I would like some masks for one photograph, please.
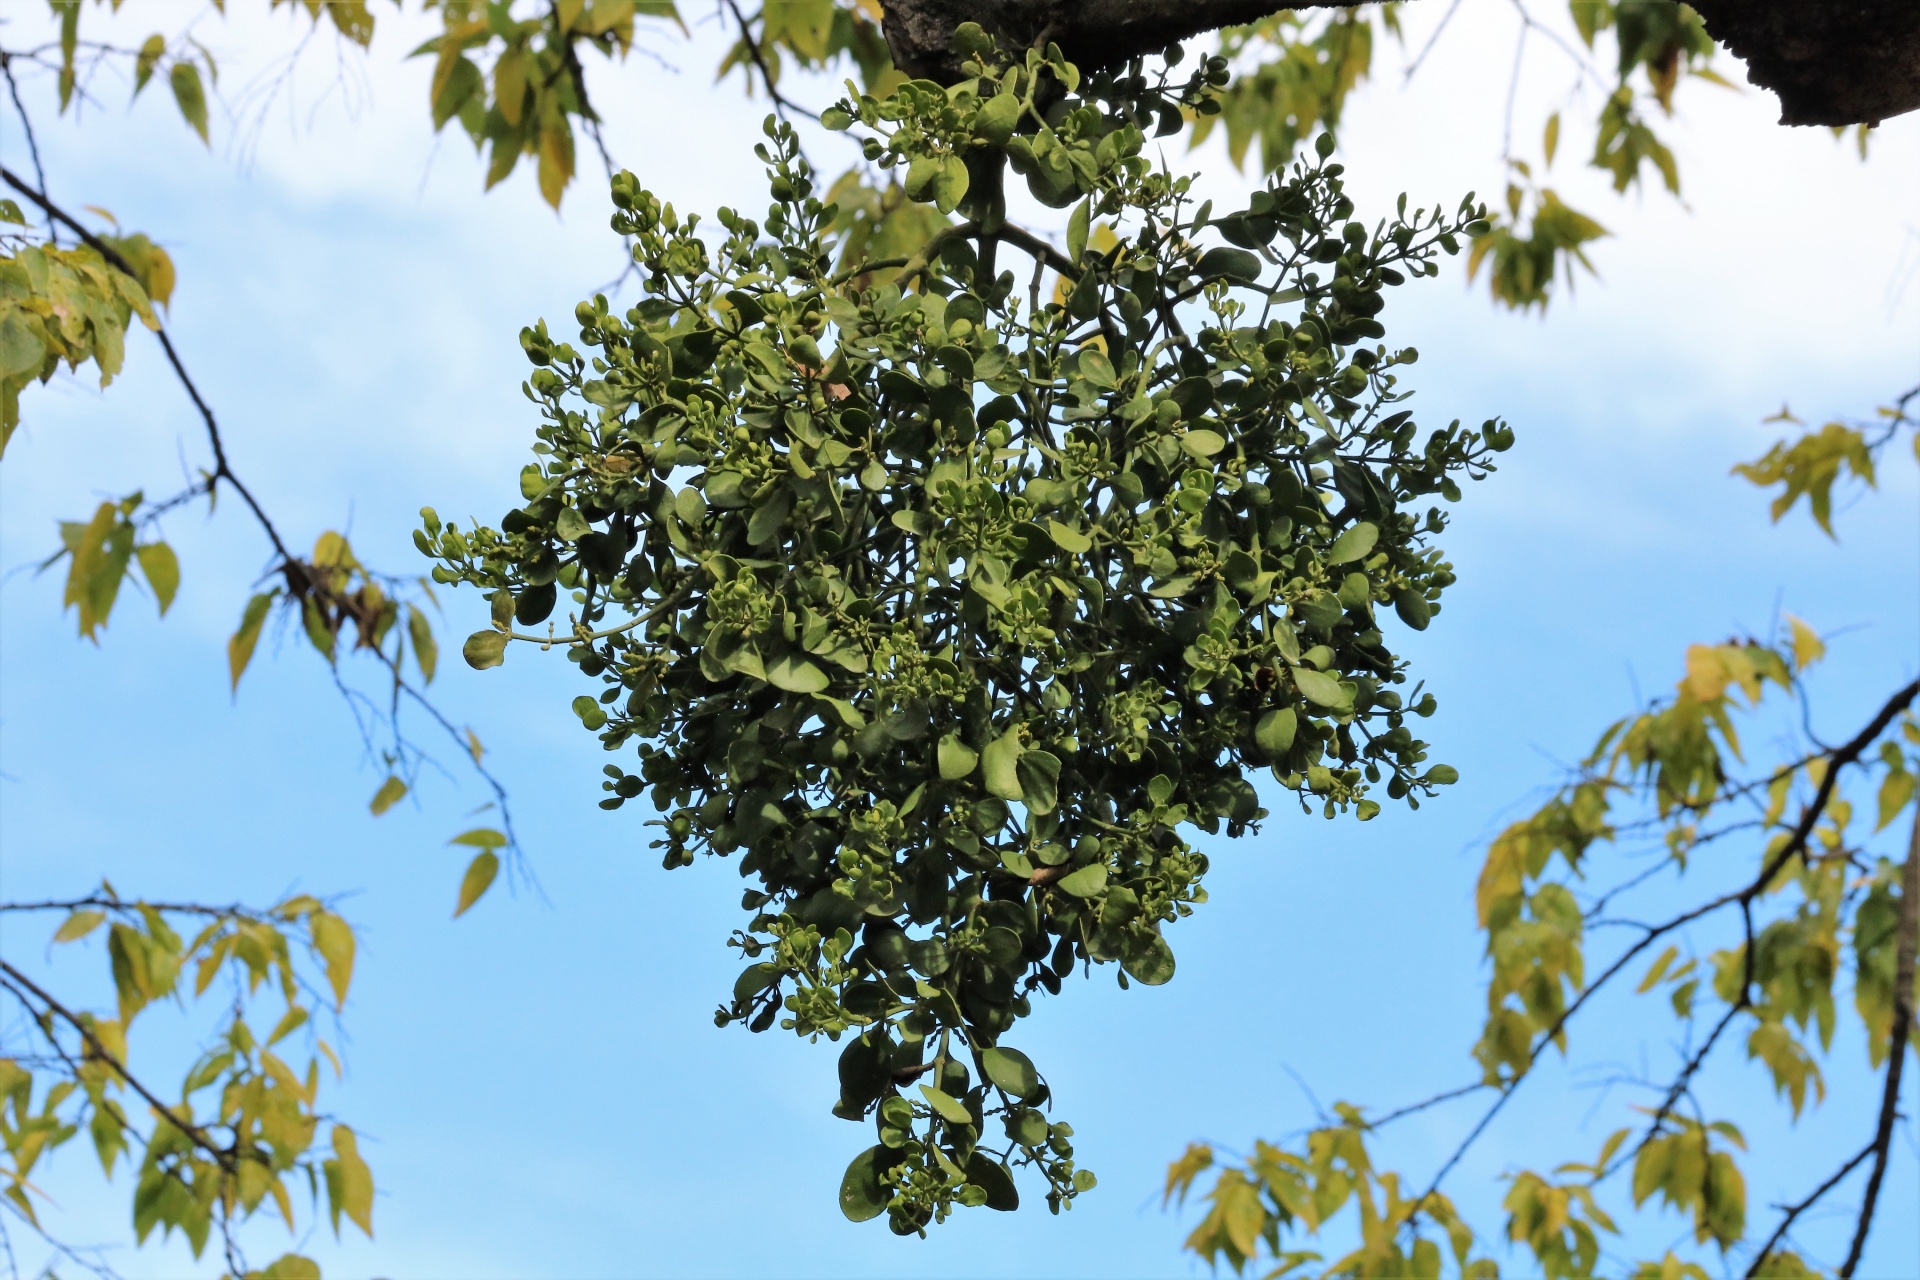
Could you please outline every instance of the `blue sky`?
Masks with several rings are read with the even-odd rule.
[[[1916,381],[1920,294],[1907,267],[1920,250],[1920,118],[1889,122],[1865,165],[1824,131],[1780,131],[1770,98],[1694,85],[1672,130],[1687,198],[1615,196],[1577,164],[1576,108],[1555,179],[1616,234],[1593,253],[1601,272],[1542,319],[1496,312],[1457,265],[1391,301],[1389,330],[1424,353],[1411,381],[1426,420],[1507,418],[1520,438],[1499,472],[1462,502],[1445,544],[1461,578],[1440,620],[1407,647],[1443,706],[1428,734],[1464,780],[1435,803],[1361,825],[1287,815],[1216,853],[1209,905],[1173,932],[1180,975],[1167,987],[1121,993],[1102,975],[1037,1011],[1020,1042],[1048,1071],[1098,1189],[1067,1216],[966,1214],[920,1243],[840,1221],[831,1194],[864,1132],[831,1117],[832,1050],[712,1027],[710,1012],[730,984],[738,883],[717,865],[663,874],[635,810],[598,811],[600,752],[569,711],[571,667],[527,653],[484,675],[449,662],[435,692],[489,744],[547,899],[498,892],[462,921],[447,919],[461,860],[441,843],[484,797],[458,769],[377,822],[364,805],[381,777],[303,640],[268,645],[230,704],[222,648],[265,552],[237,511],[171,520],[186,579],[168,619],[127,598],[98,648],[74,639],[55,575],[8,577],[0,596],[0,886],[9,899],[78,892],[105,873],[127,894],[265,900],[290,889],[346,892],[363,951],[345,1022],[348,1075],[327,1104],[362,1131],[380,1188],[374,1242],[315,1233],[303,1246],[341,1275],[1191,1275],[1182,1216],[1158,1208],[1164,1165],[1197,1137],[1236,1147],[1299,1130],[1336,1097],[1386,1108],[1470,1079],[1482,980],[1470,895],[1486,838],[1538,797],[1608,721],[1674,681],[1687,643],[1767,630],[1782,609],[1840,636],[1815,683],[1817,727],[1842,737],[1920,663],[1920,501],[1911,464],[1891,460],[1879,491],[1842,514],[1837,547],[1797,520],[1770,527],[1760,497],[1726,470],[1764,449],[1783,400],[1805,416],[1862,412]],[[515,334],[537,316],[564,327],[576,300],[616,273],[619,256],[591,165],[557,218],[522,174],[487,196],[464,138],[433,139],[424,106],[428,64],[399,58],[424,33],[385,12],[373,54],[339,86],[324,47],[264,124],[251,164],[228,145],[203,150],[159,99],[44,129],[50,181],[70,204],[96,203],[167,244],[181,270],[171,329],[225,427],[236,467],[299,540],[342,526],[371,563],[409,566],[416,508],[492,519],[512,503],[532,425]],[[39,560],[54,544],[54,523],[139,486],[166,492],[203,450],[197,424],[150,343],[135,341],[125,377],[105,394],[68,379],[31,391],[0,477],[0,570]],[[1407,87],[1389,48],[1343,139],[1362,210],[1495,189],[1512,28],[1507,6],[1475,3]],[[755,200],[759,106],[709,82],[716,38],[697,26],[693,43],[654,41],[676,71],[640,58],[597,82],[615,156],[683,210]],[[1539,1073],[1451,1183],[1485,1230],[1497,1230],[1500,1173],[1598,1146],[1607,1075],[1670,1067],[1665,1028],[1608,1043]],[[1842,1087],[1797,1128],[1774,1118],[1765,1087],[1735,1054],[1704,1085],[1724,1113],[1752,1114],[1751,1215],[1799,1194],[1863,1139],[1874,1099]],[[124,1240],[128,1194],[76,1147],[47,1174],[63,1239]],[[1920,1152],[1905,1128],[1864,1275],[1920,1274]],[[232,87],[295,37],[285,13],[204,25]],[[1471,1105],[1430,1111],[1391,1133],[1384,1158],[1418,1176],[1433,1169],[1477,1115]],[[1516,117],[1530,131],[1567,76],[1536,49]],[[89,982],[98,956],[43,958],[37,938],[9,919],[7,945],[67,982]],[[115,1252],[128,1276],[185,1273],[183,1248]],[[1620,1255],[1654,1255],[1683,1235],[1680,1219],[1653,1214]],[[1187,161],[1223,194],[1245,186],[1212,148]],[[1865,1080],[1857,1041],[1841,1037],[1829,1068],[1835,1083]],[[485,621],[479,600],[452,597],[445,634],[456,639]],[[147,1035],[161,1057],[187,1042],[163,1017]],[[286,1240],[268,1223],[248,1237],[262,1260]],[[24,159],[12,122],[0,123],[0,161]],[[1603,1004],[1591,1033],[1635,1027]],[[1834,1218],[1804,1236],[1836,1255]]]

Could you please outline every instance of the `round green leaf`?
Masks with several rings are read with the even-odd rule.
[[[1017,1210],[1019,1203],[1018,1193],[1010,1172],[1006,1167],[983,1152],[976,1150],[967,1163],[965,1170],[968,1182],[987,1192],[986,1207],[997,1211],[1008,1212]]]
[[[846,1218],[856,1223],[870,1220],[886,1210],[891,1194],[880,1180],[881,1161],[889,1152],[877,1145],[860,1152],[847,1167],[840,1186],[838,1200],[841,1211]]]
[[[489,629],[473,633],[463,645],[462,654],[469,665],[479,671],[501,665],[509,638],[505,633]]]
[[[1002,1047],[992,1047],[982,1051],[981,1060],[984,1073],[991,1082],[1009,1094],[1022,1100],[1030,1099],[1039,1089],[1038,1074],[1030,1059],[1020,1051]]]
[[[1350,527],[1339,536],[1328,550],[1325,563],[1331,567],[1363,559],[1373,551],[1379,536],[1379,528],[1370,522],[1360,522]]]

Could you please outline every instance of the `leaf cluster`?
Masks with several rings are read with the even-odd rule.
[[[723,209],[713,235],[622,173],[612,192],[649,296],[621,315],[599,296],[577,308],[582,352],[539,325],[522,333],[542,422],[518,507],[493,527],[456,528],[429,511],[418,539],[442,560],[434,577],[490,592],[495,624],[467,641],[468,662],[491,667],[514,639],[560,647],[602,691],[573,705],[608,750],[635,750],[636,772],[608,765],[606,809],[649,795],[667,868],[707,855],[739,858],[748,921],[732,940],[750,962],[715,1018],[844,1042],[838,1115],[875,1124],[879,1141],[849,1169],[842,1208],[912,1233],[963,1205],[1013,1206],[1009,1168],[1036,1166],[1057,1211],[1093,1181],[1071,1161],[1070,1128],[1044,1119],[1050,1088],[1005,1037],[1080,965],[1118,963],[1123,982],[1165,983],[1175,966],[1163,929],[1199,904],[1207,861],[1180,829],[1241,835],[1266,815],[1249,775],[1262,770],[1325,812],[1377,813],[1372,786],[1410,802],[1451,779],[1407,721],[1433,711],[1387,643],[1385,610],[1422,629],[1452,574],[1429,539],[1446,525],[1437,506],[1511,441],[1504,427],[1419,431],[1398,380],[1415,353],[1376,345],[1385,290],[1436,268],[1481,215],[1471,202],[1363,225],[1325,154],[1219,215],[1141,153],[1147,127],[1222,74],[1209,62],[1182,85],[1135,68],[1085,81],[1050,50],[1007,60],[974,28],[975,76],[950,88],[917,81],[841,104],[828,123],[865,129],[875,161],[906,169],[905,193],[967,217],[906,262],[834,269],[824,205],[790,128],[768,121],[769,210],[763,223]],[[1076,206],[1065,254],[1005,219],[1001,184],[1010,169],[1047,203]],[[1034,269],[1025,300],[1001,253],[1025,253]],[[1064,302],[1039,302],[1046,273],[1067,281]],[[1089,247],[1094,216],[1113,223],[1110,248]]]

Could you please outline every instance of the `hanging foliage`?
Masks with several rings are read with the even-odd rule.
[[[522,333],[542,422],[518,507],[493,528],[456,529],[428,511],[418,542],[441,561],[435,577],[490,591],[495,623],[466,642],[469,663],[492,667],[515,638],[560,647],[602,690],[573,702],[582,723],[636,766],[607,765],[607,809],[648,794],[667,868],[705,854],[738,859],[747,918],[731,939],[748,963],[715,1018],[840,1042],[838,1115],[877,1128],[842,1182],[842,1210],[914,1233],[961,1205],[1016,1206],[1015,1168],[1034,1167],[1056,1212],[1095,1180],[1072,1159],[1071,1128],[1044,1115],[1054,1090],[1013,1041],[1017,1022],[1081,966],[1115,962],[1126,982],[1166,983],[1176,965],[1164,928],[1201,903],[1207,862],[1182,829],[1241,836],[1266,815],[1251,778],[1262,771],[1325,815],[1377,813],[1376,787],[1409,802],[1452,780],[1408,722],[1433,710],[1387,642],[1390,627],[1426,628],[1452,573],[1431,541],[1462,476],[1482,476],[1510,431],[1417,428],[1398,378],[1416,353],[1381,344],[1383,295],[1480,227],[1473,203],[1362,224],[1326,146],[1231,213],[1216,213],[1143,153],[1148,131],[1212,109],[1225,66],[1209,60],[1183,80],[1135,65],[1085,80],[1052,49],[1005,58],[973,27],[967,80],[950,88],[919,80],[829,111],[916,200],[963,217],[910,259],[832,267],[826,232],[833,219],[790,129],[769,119],[764,147],[773,202],[763,223],[723,209],[714,232],[621,174],[613,183],[616,231],[633,237],[648,296],[622,315],[600,296],[578,307],[579,348],[537,326]],[[1008,168],[1046,205],[1072,209],[1065,253],[1005,218]]]

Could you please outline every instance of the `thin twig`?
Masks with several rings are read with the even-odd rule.
[[[1800,1202],[1786,1208],[1785,1216],[1755,1257],[1745,1274],[1746,1280],[1754,1280],[1764,1263],[1773,1252],[1775,1247],[1785,1238],[1794,1221],[1805,1211],[1841,1182],[1876,1150],[1875,1143],[1869,1143],[1836,1172]]]
[[[41,191],[47,190],[47,180],[31,119],[23,103],[12,65],[13,54],[0,50],[0,72],[6,79],[11,99],[22,128]],[[47,213],[49,239],[57,243],[56,224],[52,215]]]
[[[281,560],[283,570],[304,576],[304,571],[253,494],[231,469],[215,416],[185,368],[164,326],[155,328],[156,336],[171,366],[204,422],[215,462],[212,475],[232,486],[254,515]],[[51,201],[44,193],[31,187],[9,169],[0,165],[0,180],[35,203],[51,218],[68,227],[87,245],[118,270],[138,281],[139,275],[123,256]]]
[[[1896,692],[1857,735],[1828,757],[1828,766],[1819,786],[1789,838],[1745,889],[1722,895],[1667,920],[1627,949],[1554,1020],[1537,1040],[1526,1063],[1445,1162],[1416,1204],[1424,1206],[1517,1090],[1546,1049],[1596,993],[1661,936],[1736,902],[1745,906],[1761,894],[1793,857],[1803,852],[1834,791],[1841,769],[1857,761],[1895,718],[1920,696],[1920,680],[1915,680]],[[1911,880],[1920,869],[1920,857],[1910,857],[1908,876]],[[1890,1141],[1892,1111],[1884,1107],[1882,1120]],[[1907,983],[1911,987],[1913,969],[1909,960]],[[1920,901],[1919,887],[1908,902]],[[1418,1209],[1406,1220],[1410,1224],[1418,1218]],[[1865,1216],[1859,1233],[1864,1241]]]
[[[759,72],[775,111],[783,116],[788,110],[816,121],[820,118],[818,113],[792,102],[778,91],[775,79],[758,41],[752,34],[748,21],[734,0],[725,0],[725,4],[735,19],[740,31],[742,45],[746,47],[750,60]]]
[[[72,1027],[86,1043],[90,1053],[108,1066],[152,1107],[154,1111],[214,1158],[225,1169],[233,1169],[234,1152],[217,1144],[200,1128],[187,1120],[128,1072],[125,1066],[102,1042],[83,1018],[71,1011],[11,964],[0,958],[0,974],[5,974],[5,983],[19,999],[22,995],[21,988],[45,1005],[47,1011]]]
[[[1845,1280],[1852,1276],[1861,1259],[1871,1227],[1890,1152],[1893,1130],[1898,1114],[1902,1073],[1909,1048],[1908,1039],[1914,1013],[1913,1000],[1916,954],[1920,947],[1920,807],[1916,807],[1907,861],[1903,870],[1901,910],[1896,954],[1892,1023],[1889,1041],[1889,1065],[1873,1144],[1874,1162],[1848,1254],[1837,1275]]]

